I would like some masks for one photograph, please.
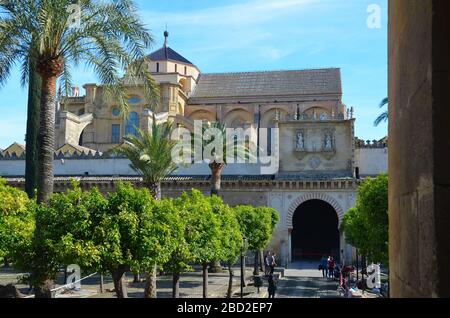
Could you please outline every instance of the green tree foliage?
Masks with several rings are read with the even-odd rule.
[[[259,207],[255,208],[251,206],[237,206],[235,209],[242,233],[247,238],[249,249],[253,251],[258,251],[265,248],[268,244],[273,235],[276,226],[279,221],[279,217],[277,211],[271,208],[265,207]]]
[[[183,210],[186,218],[186,240],[188,243],[192,262],[202,265],[203,275],[203,297],[207,299],[208,291],[208,263],[220,258],[222,255],[220,235],[221,237],[220,220],[220,216],[214,213],[209,200],[198,190],[192,190],[190,194],[183,193],[179,200],[179,208]]]
[[[14,256],[16,252],[29,244],[33,235],[35,227],[34,217],[32,208],[33,202],[28,200],[26,193],[7,185],[5,180],[0,177],[0,258],[0,262],[4,260],[5,256],[8,259]]]
[[[112,275],[118,298],[128,297],[123,278],[125,273],[132,270],[149,271],[156,264],[163,264],[167,262],[172,251],[174,242],[178,237],[173,219],[174,214],[165,208],[165,204],[158,204],[147,189],[135,189],[129,184],[119,184],[116,191],[112,193],[106,198],[95,188],[88,192],[82,192],[76,183],[74,188],[63,193],[53,195],[48,203],[35,206],[37,224],[43,228],[35,232],[30,244],[18,249],[13,260],[17,261],[18,268],[31,273],[30,281],[36,288],[36,297],[47,296],[43,294],[52,287],[45,285],[54,280],[59,267],[77,263],[84,271],[107,273]],[[47,287],[41,290],[40,285]]]
[[[249,250],[256,252],[255,253],[254,275],[259,275],[259,266],[258,264],[259,254],[261,250],[267,247],[273,235],[276,225],[279,221],[279,217],[277,211],[274,209],[266,207],[259,207],[255,208],[251,206],[236,206],[237,217],[239,221],[242,232],[247,239]]]
[[[151,191],[155,198],[160,198],[161,191],[160,186],[161,181],[176,170],[177,166],[174,163],[171,156],[173,148],[176,146],[176,142],[171,139],[172,126],[169,122],[158,124],[155,117],[153,117],[152,128],[150,131],[138,129],[138,136],[130,135],[124,137],[125,144],[112,150],[112,152],[125,155],[131,162],[130,166],[133,170],[142,175],[145,186]]]
[[[163,213],[171,214],[170,222],[170,226],[172,230],[172,234],[171,234],[173,241],[172,249],[167,262],[164,266],[165,270],[172,273],[173,277],[173,286],[172,298],[179,298],[179,286],[180,274],[192,269],[189,264],[192,260],[192,256],[187,238],[188,225],[188,219],[186,214],[186,210],[182,208],[183,204],[180,200],[165,199],[160,202],[160,208]]]
[[[235,210],[226,205],[220,197],[213,195],[209,200],[214,213],[219,217],[221,234],[220,235],[221,252],[222,252],[220,259],[227,264],[229,273],[229,282],[227,294],[227,298],[231,297],[233,282],[233,278],[234,274],[231,267],[238,261],[243,243],[243,238],[237,218]]]
[[[73,182],[73,188],[63,193],[54,194],[47,203],[37,204],[29,199],[25,193],[6,185],[5,181],[0,180],[0,229],[1,257],[9,256],[16,268],[30,273],[29,282],[34,286],[36,297],[51,297],[50,291],[59,269],[71,264],[78,264],[85,273],[96,272],[112,275],[117,296],[124,299],[127,295],[124,273],[129,272],[151,272],[158,264],[163,270],[172,272],[174,277],[174,297],[179,296],[179,279],[181,273],[192,270],[192,264],[203,265],[204,297],[208,295],[208,264],[215,259],[224,261],[229,267],[230,274],[229,297],[232,289],[232,267],[239,257],[243,241],[243,231],[248,239],[251,249],[259,250],[268,244],[278,220],[278,214],[271,208],[244,206],[232,209],[217,196],[205,197],[199,190],[193,190],[176,199],[155,200],[148,189],[136,189],[131,184],[119,183],[116,191],[105,197],[95,188],[87,192],[82,191],[77,183]]]
[[[172,251],[171,243],[175,238],[171,232],[173,214],[155,201],[151,193],[146,189],[136,190],[129,184],[119,184],[116,192],[109,195],[108,213],[105,226],[101,227],[106,238],[113,236],[112,244],[110,244],[110,251],[106,250],[102,263],[105,270],[111,273],[115,282],[118,298],[127,297],[123,276],[128,271],[151,271],[155,264],[163,264],[167,262]]]
[[[347,242],[360,250],[361,254],[367,256],[370,261],[382,263],[388,265],[389,258],[388,252],[388,175],[381,175],[376,178],[369,178],[365,180],[358,190],[358,197],[356,207],[350,210],[344,217],[342,229],[345,233]]]

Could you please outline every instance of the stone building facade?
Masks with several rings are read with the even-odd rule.
[[[149,56],[148,66],[160,88],[160,106],[156,109],[146,101],[141,87],[128,87],[130,109],[127,117],[122,115],[118,106],[104,100],[101,85],[85,84],[85,96],[71,96],[58,106],[56,130],[57,134],[55,149],[55,191],[63,191],[70,183],[70,178],[77,177],[85,189],[95,186],[105,193],[113,190],[117,181],[124,180],[140,184],[141,180],[130,168],[126,159],[107,157],[102,153],[123,142],[123,136],[136,133],[136,128],[149,129],[154,116],[160,121],[172,121],[174,125],[192,130],[196,120],[204,122],[224,122],[227,127],[248,129],[260,144],[267,144],[267,156],[271,156],[274,149],[279,153],[279,167],[275,173],[262,173],[261,164],[230,164],[224,169],[221,195],[229,205],[249,204],[270,206],[278,211],[281,219],[270,246],[277,254],[283,266],[296,259],[317,258],[324,254],[331,254],[342,261],[351,261],[353,251],[339,230],[344,215],[355,203],[359,175],[376,175],[387,170],[387,148],[384,143],[355,141],[353,109],[349,109],[342,103],[342,89],[340,69],[327,69],[211,74],[202,74],[198,67],[169,47],[167,32],[164,47]],[[189,168],[181,167],[162,184],[163,195],[176,196],[194,187],[209,193],[210,186],[209,167],[205,164],[195,164]],[[9,182],[19,187],[23,187],[24,163],[23,149],[15,146],[16,152],[0,153],[0,176],[8,178]],[[261,128],[273,129],[261,135]]]

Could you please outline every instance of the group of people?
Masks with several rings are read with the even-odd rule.
[[[333,257],[331,256],[327,257],[325,254],[320,261],[319,270],[322,270],[323,277],[326,278],[334,278],[334,274],[336,266],[336,263]]]

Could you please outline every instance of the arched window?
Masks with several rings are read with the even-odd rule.
[[[139,115],[135,112],[131,112],[126,123],[125,130],[125,135],[133,135],[138,136],[138,133],[137,129],[138,129],[140,125],[139,120]]]

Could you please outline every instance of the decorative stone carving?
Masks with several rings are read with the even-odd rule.
[[[315,170],[320,167],[321,163],[322,165],[322,161],[318,156],[314,156],[309,159],[308,163],[311,169]]]
[[[296,149],[299,151],[305,151],[305,138],[304,133],[303,131],[299,131],[297,134],[297,138]]]
[[[333,139],[330,133],[327,133],[325,136],[325,148],[324,146],[325,151],[329,151],[333,150]]]

